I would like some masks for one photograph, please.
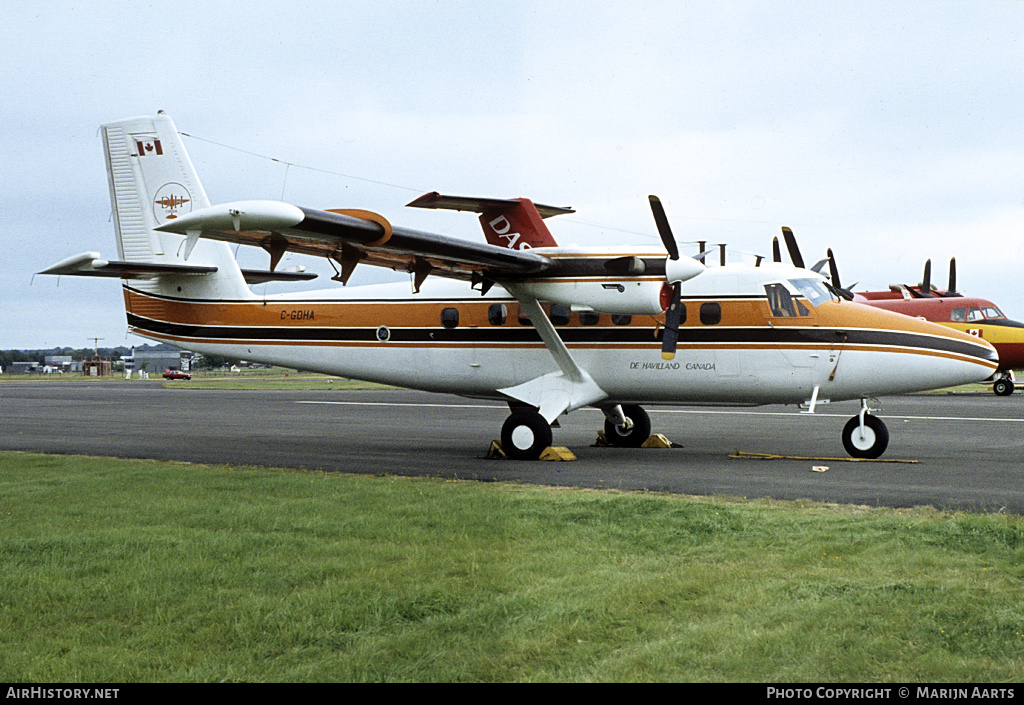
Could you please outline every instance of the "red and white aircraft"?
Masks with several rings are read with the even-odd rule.
[[[603,410],[607,440],[617,446],[640,446],[652,431],[643,403],[713,405],[803,404],[811,410],[827,401],[862,399],[862,409],[842,430],[843,446],[855,457],[878,457],[886,448],[889,432],[867,406],[873,397],[979,381],[991,375],[998,363],[994,348],[981,339],[941,326],[845,301],[829,292],[824,276],[806,268],[781,264],[705,266],[701,260],[680,255],[660,201],[649,199],[664,248],[558,247],[542,219],[572,210],[536,205],[525,199],[503,200],[425,195],[409,206],[479,211],[488,244],[392,226],[384,217],[364,210],[317,210],[264,199],[211,205],[170,118],[162,114],[119,121],[102,126],[119,259],[109,261],[92,251],[66,259],[44,273],[121,278],[129,329],[138,335],[192,350],[418,389],[506,401],[512,411],[501,431],[501,445],[509,457],[535,460],[552,441],[552,424],[562,415],[587,406]],[[251,282],[309,279],[309,275],[275,269],[285,251],[326,257],[336,266],[336,280],[346,284],[355,267],[365,263],[410,272],[413,286],[402,283],[269,295],[254,293]],[[258,246],[270,253],[269,271],[242,271],[232,254],[230,243]]]

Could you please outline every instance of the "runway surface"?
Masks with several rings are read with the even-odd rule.
[[[578,459],[567,462],[522,462],[486,459],[490,440],[498,438],[509,409],[500,403],[409,391],[208,391],[188,388],[188,383],[110,382],[0,383],[0,449],[296,468],[357,473],[383,473],[627,490],[648,490],[687,494],[798,499],[888,507],[932,506],[951,510],[1024,512],[1024,393],[1002,398],[991,394],[902,396],[880,400],[892,440],[882,462],[849,462],[839,438],[844,423],[860,409],[857,401],[820,406],[814,415],[801,414],[793,407],[762,407],[745,409],[648,407],[654,429],[683,448],[631,450],[593,446],[604,419],[600,411],[585,409],[569,415],[554,432],[554,444],[569,447]],[[737,451],[814,458],[762,460],[730,458]]]

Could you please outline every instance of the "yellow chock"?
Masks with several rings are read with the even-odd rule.
[[[576,456],[566,447],[558,447],[548,446],[541,454],[539,458],[541,460],[554,461],[569,461],[576,460]]]
[[[667,437],[662,434],[653,434],[640,446],[643,448],[663,448],[682,447],[671,442]]]
[[[607,447],[610,445],[603,430],[599,431],[595,442],[591,447]]]
[[[489,459],[508,459],[500,444],[497,440],[492,440],[491,444],[486,457]]]

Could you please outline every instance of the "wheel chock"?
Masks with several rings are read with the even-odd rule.
[[[492,440],[486,458],[489,459],[508,459],[500,444],[497,440]]]
[[[667,437],[662,434],[653,434],[640,446],[643,448],[679,448],[683,446],[671,442]]]
[[[640,446],[642,448],[683,448],[681,444],[674,443],[662,434],[653,434],[646,439]],[[591,447],[612,447],[612,444],[608,441],[604,431],[598,431],[596,440]]]
[[[569,461],[576,460],[576,456],[566,447],[548,446],[550,447],[545,448],[539,457],[539,460],[554,461]]]
[[[567,447],[556,446],[549,446],[543,450],[538,459],[550,461],[570,461],[578,459]],[[499,459],[504,460],[509,458],[503,450],[498,440],[492,440],[486,458],[489,459]]]

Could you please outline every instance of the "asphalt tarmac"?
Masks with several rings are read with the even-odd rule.
[[[848,504],[895,507],[931,506],[942,509],[1024,514],[1024,393],[999,398],[992,394],[910,395],[883,399],[880,415],[891,431],[889,449],[880,461],[850,461],[839,440],[842,427],[859,409],[859,402],[823,405],[811,416],[791,407],[763,407],[739,409],[648,406],[654,431],[683,447],[632,450],[594,446],[604,418],[598,410],[583,409],[563,418],[554,433],[554,444],[569,447],[576,460],[524,462],[487,459],[491,439],[497,439],[509,409],[501,403],[410,391],[208,391],[188,388],[188,382],[81,382],[6,382],[0,385],[0,449],[24,451],[279,467],[372,474],[381,473],[624,490],[644,490],[701,495],[803,499]],[[784,456],[777,459],[735,458],[737,452]]]

